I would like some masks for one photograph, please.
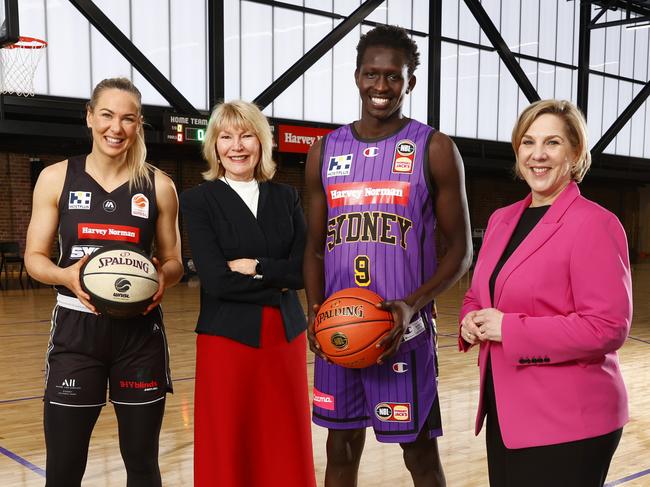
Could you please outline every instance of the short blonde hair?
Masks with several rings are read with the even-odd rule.
[[[552,114],[561,118],[564,122],[567,135],[570,143],[577,155],[577,159],[571,167],[571,179],[580,183],[591,166],[591,156],[588,145],[587,125],[583,113],[570,101],[550,99],[535,102],[524,109],[520,115],[512,133],[512,146],[516,156],[523,136],[535,120],[543,114]],[[522,177],[517,164],[515,164],[515,172],[518,177]]]
[[[259,182],[271,180],[276,171],[276,165],[272,158],[272,132],[267,119],[255,104],[239,100],[224,102],[216,105],[212,112],[209,120],[203,145],[203,155],[209,166],[208,170],[202,173],[205,180],[215,180],[224,176],[225,170],[219,159],[216,146],[218,136],[221,131],[231,129],[245,130],[253,132],[260,142],[261,152],[260,159],[255,167],[254,178]]]

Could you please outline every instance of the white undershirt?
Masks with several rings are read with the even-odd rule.
[[[259,197],[259,185],[257,180],[253,179],[250,181],[237,181],[224,177],[219,178],[234,190],[247,206],[257,219],[257,212]]]

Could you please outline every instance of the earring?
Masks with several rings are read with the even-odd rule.
[[[410,90],[407,88],[405,92],[407,94],[409,94]]]

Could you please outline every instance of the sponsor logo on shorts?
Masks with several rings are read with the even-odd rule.
[[[158,323],[154,323],[152,328],[152,332],[155,333],[160,331],[160,325],[159,327]]]
[[[396,143],[394,156],[393,160],[392,173],[397,174],[412,174],[416,150],[416,146],[414,142],[408,139],[404,139]]]
[[[375,414],[378,419],[384,422],[407,422],[411,420],[411,416],[410,411],[411,407],[411,403],[393,403],[383,402],[375,405]]]
[[[91,207],[91,192],[77,191],[71,191],[69,194],[69,198],[68,209],[76,209],[89,210]]]
[[[149,218],[149,201],[147,197],[142,193],[138,193],[132,197],[131,204],[131,215],[142,218],[147,219]]]
[[[115,211],[117,207],[116,203],[112,200],[108,199],[104,201],[102,206],[103,206],[104,211],[111,213]]]
[[[379,148],[377,147],[367,147],[367,148],[363,150],[363,155],[368,158],[376,157],[379,153]]]
[[[314,406],[322,409],[331,410],[335,410],[335,401],[333,396],[321,392],[315,388],[313,390],[313,402]]]
[[[327,173],[327,177],[346,176],[350,174],[351,167],[353,156],[353,154],[349,154],[345,155],[341,155],[335,156],[330,157],[328,164]]]
[[[79,259],[87,255],[90,255],[102,247],[96,246],[87,246],[75,245],[71,247],[70,259]]]
[[[396,373],[404,373],[408,371],[409,370],[408,365],[407,363],[403,362],[397,362],[392,365],[392,370]]]
[[[57,390],[57,395],[64,396],[76,396],[81,389],[81,387],[75,378],[66,378],[60,384],[55,386]]]
[[[371,182],[361,182],[332,184],[327,187],[327,197],[330,208],[343,206],[360,205],[394,204],[405,206],[408,204],[410,188],[410,183],[399,181],[375,181]]]
[[[140,381],[120,380],[119,384],[121,389],[132,389],[141,390],[145,392],[158,390],[159,386],[158,382],[156,380],[146,381]]]
[[[134,243],[139,243],[139,235],[140,229],[136,227],[119,225],[113,225],[90,223],[78,223],[78,239],[112,240],[113,241],[124,241]]]

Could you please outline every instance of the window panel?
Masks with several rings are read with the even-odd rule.
[[[479,71],[478,60],[479,62],[478,50],[460,46],[459,51],[458,88],[457,111],[462,115],[457,117],[455,134],[459,136],[475,138],[477,135],[477,129],[476,125],[477,121],[478,103],[477,99],[478,93],[478,75]]]
[[[557,67],[555,70],[555,89],[554,98],[558,99],[567,100],[571,100],[572,92],[572,70]]]
[[[634,73],[635,42],[635,35],[639,30],[629,30],[621,27],[620,60],[620,75],[626,77],[633,77]]]
[[[388,20],[388,11],[387,2],[384,2],[378,6],[366,19],[370,21],[381,23],[383,24],[388,23],[387,18]],[[395,0],[392,0],[392,3],[395,3]]]
[[[442,36],[445,37],[456,39],[458,38],[458,22],[459,0],[442,0],[442,23],[441,28]]]
[[[501,7],[500,0],[483,0],[481,4],[495,26],[499,29],[501,22]],[[480,35],[480,44],[492,46],[489,40],[481,28]]]
[[[571,64],[573,59],[573,52],[578,50],[578,43],[574,44],[574,30],[578,31],[579,18],[575,18],[575,6],[577,2],[568,2],[561,0],[557,4],[558,11],[557,20],[557,47],[556,60],[564,63]]]
[[[634,31],[636,33],[633,78],[640,80],[647,80],[648,70],[647,72],[649,51],[648,50],[649,46],[648,39],[649,33],[649,29],[639,29]]]
[[[518,102],[519,88],[515,81],[503,63],[500,62],[499,106],[498,127],[498,141],[510,141],[512,129],[516,121],[518,114]]]
[[[123,76],[131,79],[133,70],[128,60],[121,54],[116,49],[104,36],[93,27],[91,30],[91,42],[90,47],[93,60],[101,60],[101,62],[92,62],[91,85],[94,86],[102,80],[106,78],[110,78],[118,76]],[[130,21],[129,0],[96,0],[97,7],[104,12],[110,19],[121,31],[125,36],[130,38]]]
[[[607,73],[618,74],[619,72],[619,49],[621,34],[621,30],[620,26],[606,28],[605,45],[605,64],[604,69]],[[611,16],[609,12],[606,15],[608,21],[613,20],[620,20],[620,15],[617,13]]]
[[[618,102],[619,82],[605,77],[603,91],[604,95],[603,100],[602,125],[602,133],[608,130],[617,117],[618,115]],[[612,146],[611,149],[612,154],[616,147]]]
[[[332,50],[315,63],[304,75],[305,79],[304,87],[305,91],[305,120],[325,122],[332,122]],[[309,50],[332,30],[333,23],[331,19],[314,15],[305,15],[305,51]]]
[[[471,42],[478,43],[480,36],[480,28],[478,23],[464,1],[459,3],[459,39]]]
[[[387,15],[388,23],[392,25],[397,25],[411,30],[412,20],[411,2],[402,0],[387,0],[382,6],[387,3]]]
[[[539,12],[539,4],[535,1],[529,1],[525,2],[522,2],[520,20],[521,18],[521,44],[518,51],[528,55],[537,56],[538,46],[538,34]]]
[[[533,86],[537,87],[538,63],[531,61],[525,60],[520,60],[520,65],[522,69]],[[520,88],[518,91],[518,100],[517,113],[519,113],[526,107],[530,104],[527,98]]]
[[[140,0],[131,3],[132,11],[132,40],[134,44],[161,73],[169,80],[170,77],[169,21],[169,11],[165,2],[162,7],[157,0]],[[133,81],[142,93],[142,103],[165,106],[169,104],[161,94],[138,72],[134,70]]]
[[[601,29],[592,29],[590,36],[590,53],[589,58],[590,68],[596,70],[601,71],[605,71],[605,62],[604,58],[605,52],[605,38],[607,29]],[[576,58],[576,66],[578,62]]]
[[[615,139],[616,144],[615,149],[616,154],[628,156],[630,152],[631,119],[624,126],[617,135]],[[627,82],[621,81],[619,85],[619,95],[617,116],[624,111],[632,100],[633,84]]]
[[[645,118],[647,106],[647,100],[636,112],[631,119],[630,148],[630,156],[637,157],[643,157],[645,130]],[[641,85],[633,85],[633,98],[641,91],[642,87]]]
[[[207,47],[205,12],[205,0],[171,0],[171,80],[175,87],[198,109],[208,109],[207,85],[208,75],[208,69],[206,61]]]
[[[232,100],[241,98],[240,80],[240,65],[241,61],[240,52],[240,6],[239,2],[224,2],[224,94],[225,100]]]
[[[456,92],[458,47],[454,44],[442,42],[441,47],[441,87],[440,98],[441,102],[440,115],[440,130],[450,135],[455,135],[456,113]]]
[[[500,24],[495,22],[495,23],[508,47],[514,52],[519,52],[519,45],[520,43],[519,34],[520,0],[503,0],[502,4]]]
[[[413,37],[418,45],[418,49],[420,53],[420,65],[415,72],[416,76],[416,80],[420,80],[420,83],[416,83],[416,87],[409,96],[410,100],[408,104],[410,116],[426,124],[428,113],[428,88],[426,80],[428,80],[428,39],[420,37]]]
[[[428,0],[414,0],[413,5],[413,29],[417,31],[429,33],[429,5]]]
[[[279,77],[303,55],[303,14],[279,8],[274,8],[274,29],[273,42],[274,54],[273,58],[274,66],[273,71],[275,80]],[[282,118],[303,119],[303,80],[301,76],[274,100],[273,116]]]
[[[543,63],[539,63],[538,70],[537,91],[542,99],[549,99],[555,97],[555,66]]]
[[[91,90],[89,44],[89,24],[86,20],[68,1],[60,0],[48,0],[47,5],[47,12],[48,70],[50,83],[49,88],[49,94],[56,96],[63,96],[89,98]]]
[[[360,4],[360,0],[334,0],[334,11],[339,14],[346,16],[349,16],[352,12],[358,8]]]
[[[587,115],[588,129],[590,140],[590,146],[593,146],[597,140],[599,140],[603,132],[602,121],[602,109],[604,81],[604,77],[597,75],[589,75],[589,81],[588,104],[588,111]]]
[[[482,139],[497,140],[497,121],[499,108],[498,97],[499,93],[498,84],[499,77],[498,70],[500,61],[497,52],[480,51],[480,71],[478,109],[478,138]]]
[[[645,106],[645,119],[644,142],[644,157],[650,158],[650,137],[647,132],[650,127],[650,104],[646,99]]]
[[[22,0],[18,2],[19,12],[20,34],[24,36],[33,37],[48,41],[45,34],[45,10],[43,0]],[[42,55],[34,77],[34,85],[35,93],[42,94],[48,94],[48,85],[47,81],[48,63],[47,48]]]
[[[557,5],[556,0],[545,0],[543,8],[540,8],[539,17],[540,26],[539,45],[539,56],[544,59],[555,60],[556,42],[557,10]]]
[[[358,90],[354,81],[354,73],[356,66],[356,46],[359,40],[361,30],[357,27],[347,34],[334,48],[333,61],[333,122],[342,124],[351,122],[359,117],[359,97]]]
[[[242,1],[241,8],[240,26],[241,32],[241,62],[240,66],[241,88],[241,98],[248,101],[252,101],[265,89],[272,83],[272,76],[273,45],[272,36],[272,16],[271,7]],[[269,116],[272,112],[272,103],[263,112]]]

